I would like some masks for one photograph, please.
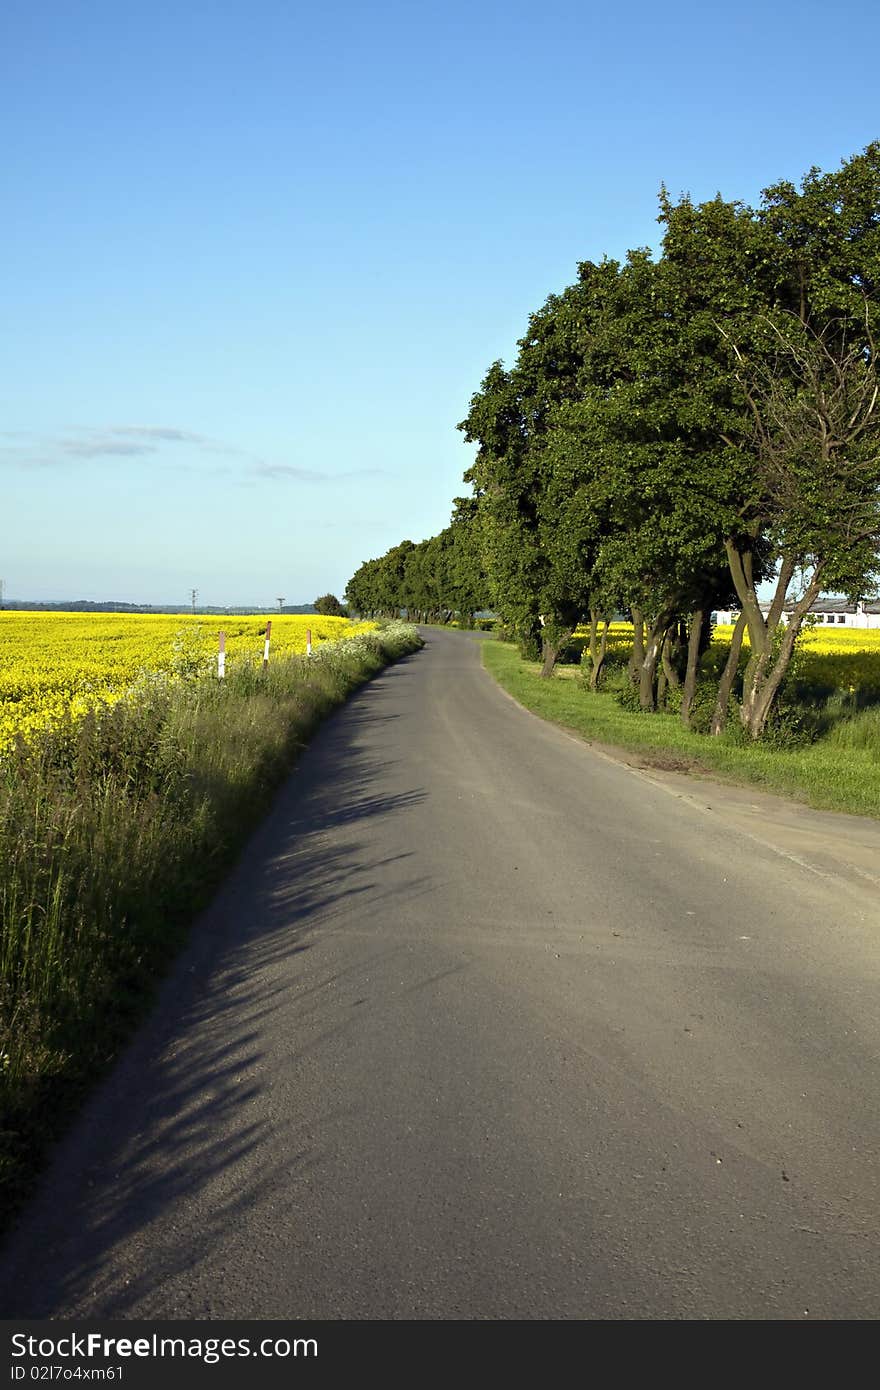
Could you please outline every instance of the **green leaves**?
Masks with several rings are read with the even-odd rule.
[[[758,209],[718,197],[701,204],[660,194],[663,253],[657,262],[646,249],[631,250],[624,261],[580,262],[575,282],[531,314],[512,367],[492,363],[459,428],[478,451],[466,478],[474,493],[440,538],[363,565],[348,590],[372,594],[375,606],[427,606],[427,594],[454,607],[480,591],[518,631],[563,630],[597,604],[672,615],[724,605],[733,595],[733,555],[738,583],[757,611],[756,587],[778,568],[785,578],[799,568],[847,591],[865,591],[876,568],[880,529],[880,414],[876,349],[880,328],[880,141],[828,174],[811,168],[799,187],[785,180],[765,190]]]

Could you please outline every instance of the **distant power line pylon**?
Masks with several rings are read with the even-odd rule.
[[[279,613],[282,610],[285,599],[282,597],[276,597],[276,601],[279,606]],[[2,597],[2,590],[0,590],[0,597]]]
[[[196,602],[198,594],[198,590],[194,587],[191,591],[192,611],[195,617],[196,606]]]

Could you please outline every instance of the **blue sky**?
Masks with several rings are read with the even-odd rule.
[[[357,565],[406,537],[418,541],[445,526],[471,454],[455,427],[491,361],[512,357],[529,313],[575,277],[576,262],[657,243],[657,189],[756,201],[763,186],[816,165],[827,170],[880,136],[877,84],[880,11],[863,3],[696,4],[490,3],[305,5],[262,0],[141,4],[142,0],[6,0],[0,20],[0,89],[5,195],[0,240],[4,284],[0,322],[0,572],[9,598],[86,598],[188,604],[191,587],[208,604],[301,603],[343,587]]]

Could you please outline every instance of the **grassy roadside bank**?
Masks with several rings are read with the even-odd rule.
[[[315,726],[356,688],[388,664],[422,645],[414,626],[393,623],[386,628],[318,649],[311,659],[299,655],[272,662],[264,674],[260,664],[231,666],[224,682],[210,676],[145,682],[132,699],[43,736],[0,762],[0,1230],[32,1186],[38,1162],[141,1017],[195,915],[221,881]]]
[[[743,743],[734,730],[718,739],[686,731],[675,714],[641,714],[622,708],[611,693],[592,693],[582,687],[576,668],[563,668],[550,681],[539,678],[540,663],[523,661],[515,647],[495,640],[482,645],[483,664],[506,691],[529,710],[592,741],[642,756],[646,763],[671,770],[715,775],[743,784],[755,784],[768,791],[786,794],[816,807],[880,818],[880,746],[844,747],[824,740],[792,750]]]

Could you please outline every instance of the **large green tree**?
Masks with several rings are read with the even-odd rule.
[[[740,718],[752,737],[760,737],[784,678],[804,618],[821,588],[863,593],[875,577],[880,529],[880,417],[876,348],[880,322],[880,145],[874,144],[829,175],[812,169],[799,187],[783,182],[765,191],[758,210],[718,198],[699,205],[661,195],[662,254],[656,263],[646,251],[629,252],[625,262],[582,263],[577,281],[531,316],[513,367],[492,364],[460,427],[478,451],[466,478],[474,490],[446,531],[415,548],[409,541],[361,567],[348,588],[381,610],[395,605],[467,613],[483,592],[529,651],[540,640],[547,675],[574,624],[589,613],[595,680],[601,667],[598,621],[617,607],[631,612],[635,629],[631,667],[645,710],[662,703],[664,685],[682,682],[682,718],[688,722],[711,611],[736,599],[742,610],[718,692],[712,728],[720,732],[737,678],[741,642],[748,633],[749,655],[740,693]],[[759,603],[759,587],[772,575],[775,587],[770,605]]]
[[[744,616],[750,647],[741,700],[741,721],[753,737],[760,737],[784,677],[804,618],[823,588],[858,592],[871,585],[880,533],[880,415],[878,411],[876,350],[880,275],[880,145],[875,144],[831,174],[810,170],[799,188],[784,182],[766,190],[757,213],[729,203],[664,205],[664,258],[705,347],[682,355],[695,411],[714,425],[721,446],[712,475],[730,573]],[[768,559],[776,576],[770,609],[762,611],[758,593]]]
[[[332,594],[325,594],[314,600],[313,606],[318,614],[330,616],[345,616],[345,609],[336,596]]]
[[[560,649],[589,607],[589,565],[584,545],[589,543],[587,532],[574,534],[575,511],[564,518],[560,507],[559,464],[555,425],[557,409],[579,397],[585,365],[613,298],[620,267],[611,260],[598,265],[583,263],[577,282],[559,295],[551,295],[541,310],[531,316],[512,370],[496,362],[489,370],[461,428],[469,441],[478,443],[476,459],[466,478],[473,486],[478,505],[478,524],[494,607],[517,632],[525,648],[540,640],[544,675],[551,673]]]
[[[707,641],[709,612],[723,590],[724,549],[714,500],[702,481],[708,460],[706,432],[680,408],[687,397],[679,385],[682,323],[676,319],[677,299],[662,264],[657,265],[646,251],[632,252],[616,275],[586,346],[574,396],[552,411],[546,455],[550,463],[546,491],[546,509],[559,518],[561,545],[572,565],[579,565],[591,612],[591,646],[597,611],[619,606],[632,612],[635,637],[631,667],[643,708],[654,709],[665,685],[685,683],[684,717],[687,722],[699,656]],[[687,642],[688,621],[695,640]]]

